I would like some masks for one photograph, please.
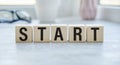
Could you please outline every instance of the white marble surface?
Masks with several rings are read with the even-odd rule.
[[[104,43],[68,43],[45,43],[33,44],[35,43],[17,44],[15,42],[15,29],[14,25],[17,25],[15,24],[0,24],[0,65],[120,65],[120,23],[111,22],[105,21],[98,21],[100,20],[92,21],[84,21],[76,19],[60,19],[55,21],[58,21],[55,23],[60,24],[103,24],[105,28],[104,33]]]

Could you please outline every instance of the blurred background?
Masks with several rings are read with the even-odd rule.
[[[27,12],[34,21],[35,19],[40,20],[41,18],[41,21],[52,21],[56,19],[57,18],[64,18],[75,17],[82,18],[80,17],[81,15],[80,10],[83,6],[84,8],[83,10],[88,7],[86,5],[86,4],[84,0],[0,0],[0,10],[21,10]],[[97,11],[96,14],[95,18],[99,20],[106,20],[110,21],[119,22],[120,20],[120,0],[92,0],[97,2],[93,2],[96,5],[93,5],[93,9],[95,7]],[[90,7],[87,8],[90,9],[91,8],[92,10],[92,5],[91,5],[92,3],[90,5]],[[82,1],[83,1],[84,1],[83,4]],[[84,7],[85,5],[86,7]]]

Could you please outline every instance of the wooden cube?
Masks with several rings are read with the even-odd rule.
[[[51,28],[51,41],[54,42],[67,42],[67,26],[65,25],[52,25]]]
[[[103,34],[104,31],[104,27],[101,25],[87,25],[87,42],[103,42],[103,38],[104,32]]]
[[[16,43],[32,43],[33,39],[33,32],[32,34],[33,31],[31,26],[16,26]]]
[[[75,24],[77,25],[69,25],[69,42],[76,42],[77,43],[82,42],[86,42],[86,27],[83,25],[79,25]]]
[[[36,43],[40,43],[41,42],[46,43],[50,42],[50,26],[48,25],[41,25],[37,26],[34,26],[34,42]]]

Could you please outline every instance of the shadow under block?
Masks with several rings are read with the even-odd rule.
[[[103,42],[103,38],[104,32],[103,34],[104,30],[104,29],[102,25],[87,25],[87,42]]]
[[[62,42],[67,42],[67,26],[65,25],[52,25],[51,28],[51,41],[54,42],[59,42],[57,43]]]
[[[77,43],[82,42],[86,42],[86,27],[83,25],[70,25],[69,28],[69,42],[73,42]]]
[[[32,43],[33,39],[33,34],[32,31],[33,33],[32,28],[31,26],[16,26],[16,43]]]
[[[42,42],[46,43],[50,42],[50,26],[48,25],[40,25],[38,26],[34,26],[34,42],[37,43]]]

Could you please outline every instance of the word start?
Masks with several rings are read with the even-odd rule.
[[[42,25],[28,26],[23,26],[25,25],[20,26],[16,26],[15,28],[16,34],[15,32],[16,36],[15,34],[16,38],[16,43],[33,43],[31,42],[38,43],[43,43],[56,42],[60,43],[65,42],[80,43],[85,42],[92,42],[92,43],[96,42],[94,43],[98,42],[102,43],[103,41],[103,33],[104,27],[101,25],[81,25],[83,24],[75,25],[59,25],[61,24],[57,25],[46,25],[40,24]]]

